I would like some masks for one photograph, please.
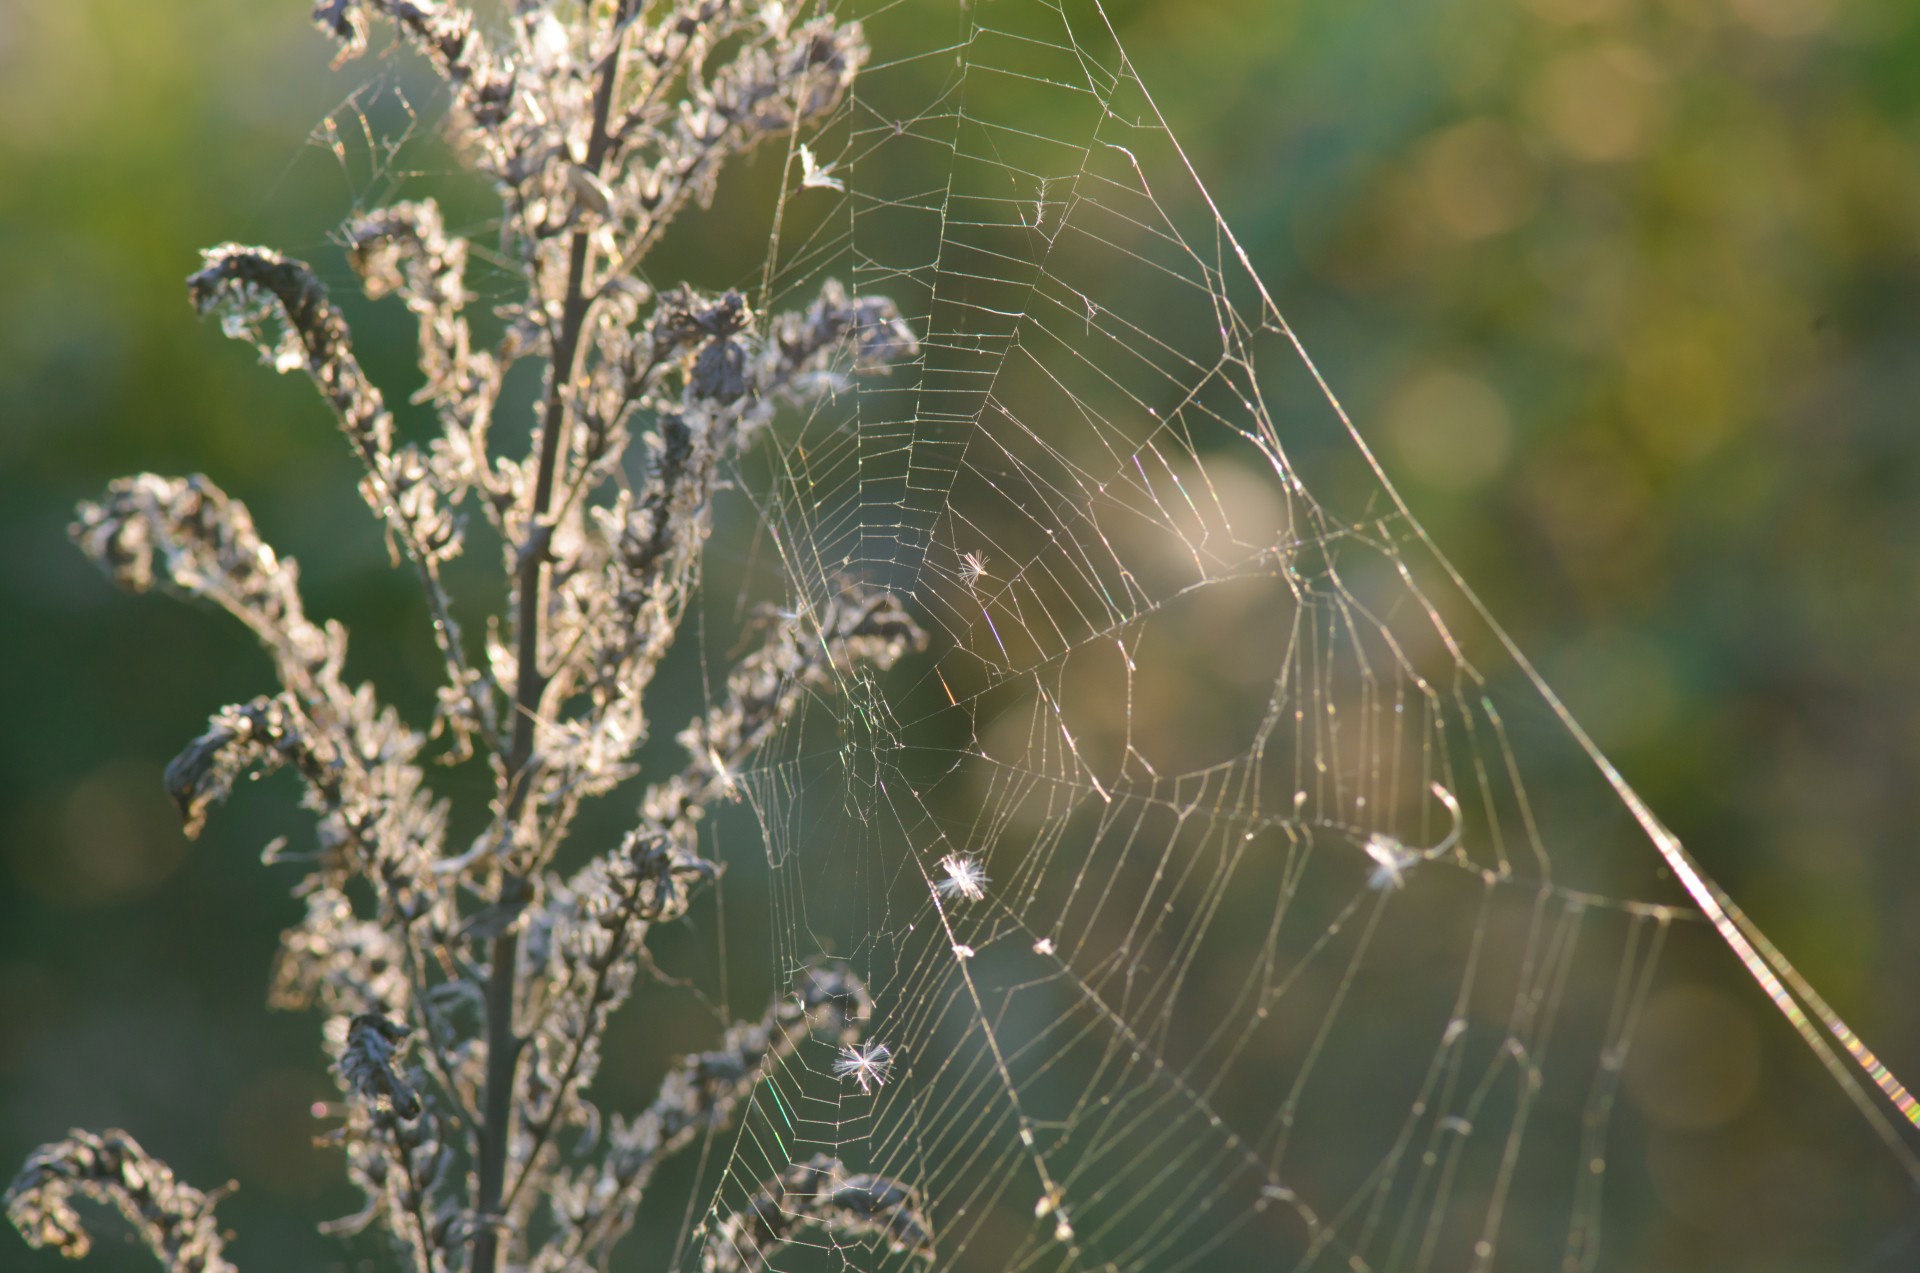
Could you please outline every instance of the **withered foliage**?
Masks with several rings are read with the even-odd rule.
[[[570,872],[554,865],[581,805],[628,782],[651,726],[645,695],[695,596],[717,488],[779,410],[811,403],[918,354],[894,305],[828,281],[795,312],[757,314],[741,295],[651,288],[645,264],[670,222],[710,203],[724,162],[765,142],[793,149],[838,108],[868,54],[859,25],[755,0],[513,0],[496,31],[459,6],[416,0],[319,0],[314,19],[352,59],[383,22],[449,86],[451,146],[500,197],[497,252],[525,286],[497,311],[502,335],[482,343],[469,323],[468,255],[432,201],[399,202],[355,216],[341,240],[370,297],[399,300],[417,319],[421,393],[439,426],[425,447],[401,441],[391,410],[356,358],[348,324],[312,267],[266,248],[222,244],[188,281],[192,303],[281,372],[303,371],[320,391],[363,467],[360,491],[395,555],[417,574],[446,672],[430,732],[419,731],[346,672],[347,632],[306,615],[295,564],[262,541],[246,509],[205,477],[123,477],[79,511],[74,540],[120,584],[208,601],[248,626],[268,652],[279,687],[218,711],[166,771],[190,836],[243,776],[284,767],[297,774],[319,826],[317,851],[277,856],[301,863],[305,917],[284,935],[271,996],[274,1007],[318,1008],[344,1114],[333,1134],[366,1206],[333,1228],[384,1232],[402,1267],[424,1271],[604,1268],[662,1159],[734,1120],[760,1078],[804,1045],[829,1058],[861,1043],[872,1007],[864,986],[842,966],[809,967],[764,1013],[671,1067],[649,1109],[607,1117],[588,1099],[608,1021],[650,972],[649,931],[679,919],[721,868],[700,856],[699,822],[803,703],[895,662],[925,639],[906,608],[885,591],[850,580],[800,614],[773,616],[706,711],[680,728],[685,768],[649,778],[631,832]],[[5,1199],[27,1241],[79,1256],[89,1245],[71,1197],[117,1206],[169,1270],[227,1270],[211,1197],[181,1183],[123,1132],[79,1133],[34,1152]],[[804,1232],[927,1255],[933,1235],[908,1187],[817,1157],[762,1183],[745,1210],[708,1225],[701,1258],[709,1269],[758,1269]],[[501,544],[506,604],[476,645],[462,630],[444,566],[463,552],[475,509]],[[486,765],[493,788],[483,831],[459,846],[421,765],[436,738],[445,761]],[[490,431],[505,375],[526,359],[544,368],[526,453],[502,454]]]

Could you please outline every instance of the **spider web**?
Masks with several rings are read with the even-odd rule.
[[[1407,510],[1222,221],[1095,0],[835,5],[863,21],[874,55],[833,125],[789,144],[764,260],[739,282],[761,313],[804,307],[828,278],[895,300],[920,339],[918,356],[775,429],[746,459],[708,561],[701,645],[709,686],[722,676],[754,602],[816,614],[851,580],[894,589],[933,637],[925,654],[819,697],[733,781],[741,811],[714,819],[715,856],[725,861],[718,1000],[748,1014],[822,954],[848,960],[875,995],[869,1039],[889,1061],[867,1085],[825,1044],[806,1043],[762,1084],[741,1127],[703,1148],[691,1209],[649,1198],[647,1220],[677,1234],[674,1267],[702,1268],[771,1181],[820,1154],[912,1188],[933,1231],[932,1268],[957,1270],[1570,1269],[1749,1267],[1726,1217],[1775,1211],[1779,1268],[1897,1268],[1915,1252],[1912,1099],[1628,788]],[[407,168],[418,121],[389,67],[314,133],[364,207],[439,168]],[[925,1255],[798,1225],[767,1266],[795,1272],[929,1268]],[[1748,1140],[1713,1157],[1695,1147],[1739,1110]],[[953,886],[955,864],[985,873],[980,897]],[[1762,1166],[1702,1183],[1743,1150]]]
[[[911,1186],[926,1209],[938,1269],[1699,1268],[1732,1240],[1686,1224],[1745,1185],[1681,1186],[1685,1142],[1741,1091],[1791,1107],[1767,1125],[1783,1145],[1764,1198],[1806,1201],[1844,1154],[1851,1199],[1806,1222],[1805,1268],[1896,1264],[1919,1173],[1901,1087],[1626,786],[1410,515],[1249,266],[1093,2],[1014,4],[882,6],[862,15],[875,54],[835,126],[791,148],[756,308],[800,305],[829,277],[896,300],[922,341],[917,358],[778,429],[739,475],[751,515],[733,598],[766,592],[791,613],[816,612],[851,578],[903,595],[934,638],[924,657],[820,699],[736,783],[750,818],[727,823],[730,958],[767,942],[776,983],[824,952],[850,960],[876,995],[871,1040],[890,1050],[883,1083],[856,1083],[826,1047],[805,1047],[763,1086],[750,1119],[706,1164],[713,1184],[681,1247],[690,1268],[770,1179],[819,1153]],[[921,1268],[920,1255],[800,1228],[772,1268]],[[989,879],[977,899],[951,879],[976,864]],[[1706,1063],[1704,1086],[1661,1076]],[[764,860],[764,899],[739,874]]]

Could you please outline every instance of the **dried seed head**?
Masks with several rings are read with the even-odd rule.
[[[340,1072],[347,1085],[379,1109],[390,1109],[402,1119],[413,1120],[422,1112],[419,1100],[411,1087],[397,1072],[394,1064],[397,1053],[411,1031],[407,1026],[376,1013],[363,1013],[354,1017],[349,1026],[346,1046],[338,1063]]]
[[[227,1190],[204,1193],[177,1180],[166,1164],[152,1157],[126,1132],[113,1129],[99,1136],[75,1129],[66,1140],[43,1145],[30,1156],[5,1193],[7,1216],[31,1246],[51,1248],[72,1259],[87,1255],[92,1241],[71,1201],[75,1195],[117,1208],[164,1267],[179,1273],[232,1273],[233,1267],[223,1257],[223,1240],[212,1209]]]

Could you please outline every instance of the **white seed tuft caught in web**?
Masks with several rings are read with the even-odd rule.
[[[971,591],[984,579],[988,577],[987,560],[986,555],[975,552],[967,552],[962,555],[959,576],[960,583]]]
[[[1376,864],[1368,879],[1369,888],[1378,891],[1393,891],[1402,888],[1405,882],[1405,872],[1422,860],[1422,854],[1409,849],[1393,837],[1375,832],[1363,845],[1364,851]]]
[[[874,1090],[885,1085],[890,1078],[893,1059],[890,1047],[881,1043],[859,1043],[843,1046],[832,1068],[836,1077],[855,1081],[862,1093],[870,1095]]]
[[[962,898],[969,901],[979,901],[984,898],[986,887],[990,882],[980,861],[972,855],[955,855],[944,856],[939,864],[944,874],[934,885],[935,891],[943,898]]]
[[[1410,848],[1397,838],[1382,832],[1373,832],[1361,847],[1375,865],[1367,883],[1374,891],[1393,891],[1404,887],[1406,872],[1416,865],[1445,855],[1459,844],[1463,827],[1463,815],[1457,800],[1447,788],[1436,782],[1429,785],[1429,789],[1448,811],[1452,825],[1447,835],[1439,843],[1424,849]]]
[[[845,189],[843,182],[838,178],[831,175],[834,164],[820,166],[808,146],[803,145],[798,149],[803,171],[801,188],[824,188],[840,191]]]

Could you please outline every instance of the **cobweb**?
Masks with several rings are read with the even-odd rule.
[[[856,579],[898,592],[933,637],[925,655],[820,697],[734,781],[740,809],[712,831],[728,868],[721,953],[735,982],[778,986],[824,954],[849,961],[874,992],[869,1051],[852,1057],[810,1043],[764,1082],[742,1124],[707,1149],[675,1250],[677,1268],[725,1267],[729,1227],[783,1171],[823,1154],[912,1188],[932,1228],[932,1268],[960,1270],[1548,1269],[1748,1267],[1728,1226],[1762,1214],[1781,1268],[1895,1268],[1915,1258],[1913,1099],[1636,797],[1413,518],[1248,263],[1093,0],[856,5],[875,54],[833,125],[788,147],[764,263],[740,282],[763,313],[804,304],[828,278],[896,300],[920,339],[917,357],[776,428],[743,463],[709,571],[705,628],[710,677],[756,602],[805,617]],[[925,1253],[798,1227],[771,1267],[795,1270],[927,1268]],[[1698,1147],[1735,1109],[1775,1101],[1746,1172]]]
[[[782,431],[741,476],[784,605],[804,615],[857,577],[905,594],[935,636],[925,661],[827,697],[738,784],[767,863],[776,978],[827,951],[850,959],[873,987],[888,1067],[869,1084],[843,1057],[807,1049],[767,1083],[686,1252],[689,1264],[769,1178],[819,1152],[912,1186],[927,1205],[939,1268],[1157,1270],[1681,1267],[1710,1247],[1658,1243],[1659,1216],[1699,1196],[1662,1182],[1650,1121],[1621,1090],[1651,1011],[1664,1017],[1656,1047],[1676,1035],[1798,1030],[1827,1069],[1790,1075],[1813,1119],[1885,1141],[1884,1174],[1844,1215],[1856,1226],[1808,1264],[1883,1259],[1920,1172],[1900,1118],[1912,1101],[1624,784],[1411,517],[1248,265],[1094,3],[885,7],[863,17],[876,54],[838,125],[794,151],[761,290],[763,306],[806,296],[829,276],[896,299],[922,339],[919,358]],[[912,1268],[918,1256],[815,1234],[790,1246],[780,1268]],[[1750,1202],[1819,1189],[1822,1159],[1811,1154]],[[1689,1099],[1652,1078],[1642,1106]],[[1701,1103],[1742,1082],[1735,1063]]]

